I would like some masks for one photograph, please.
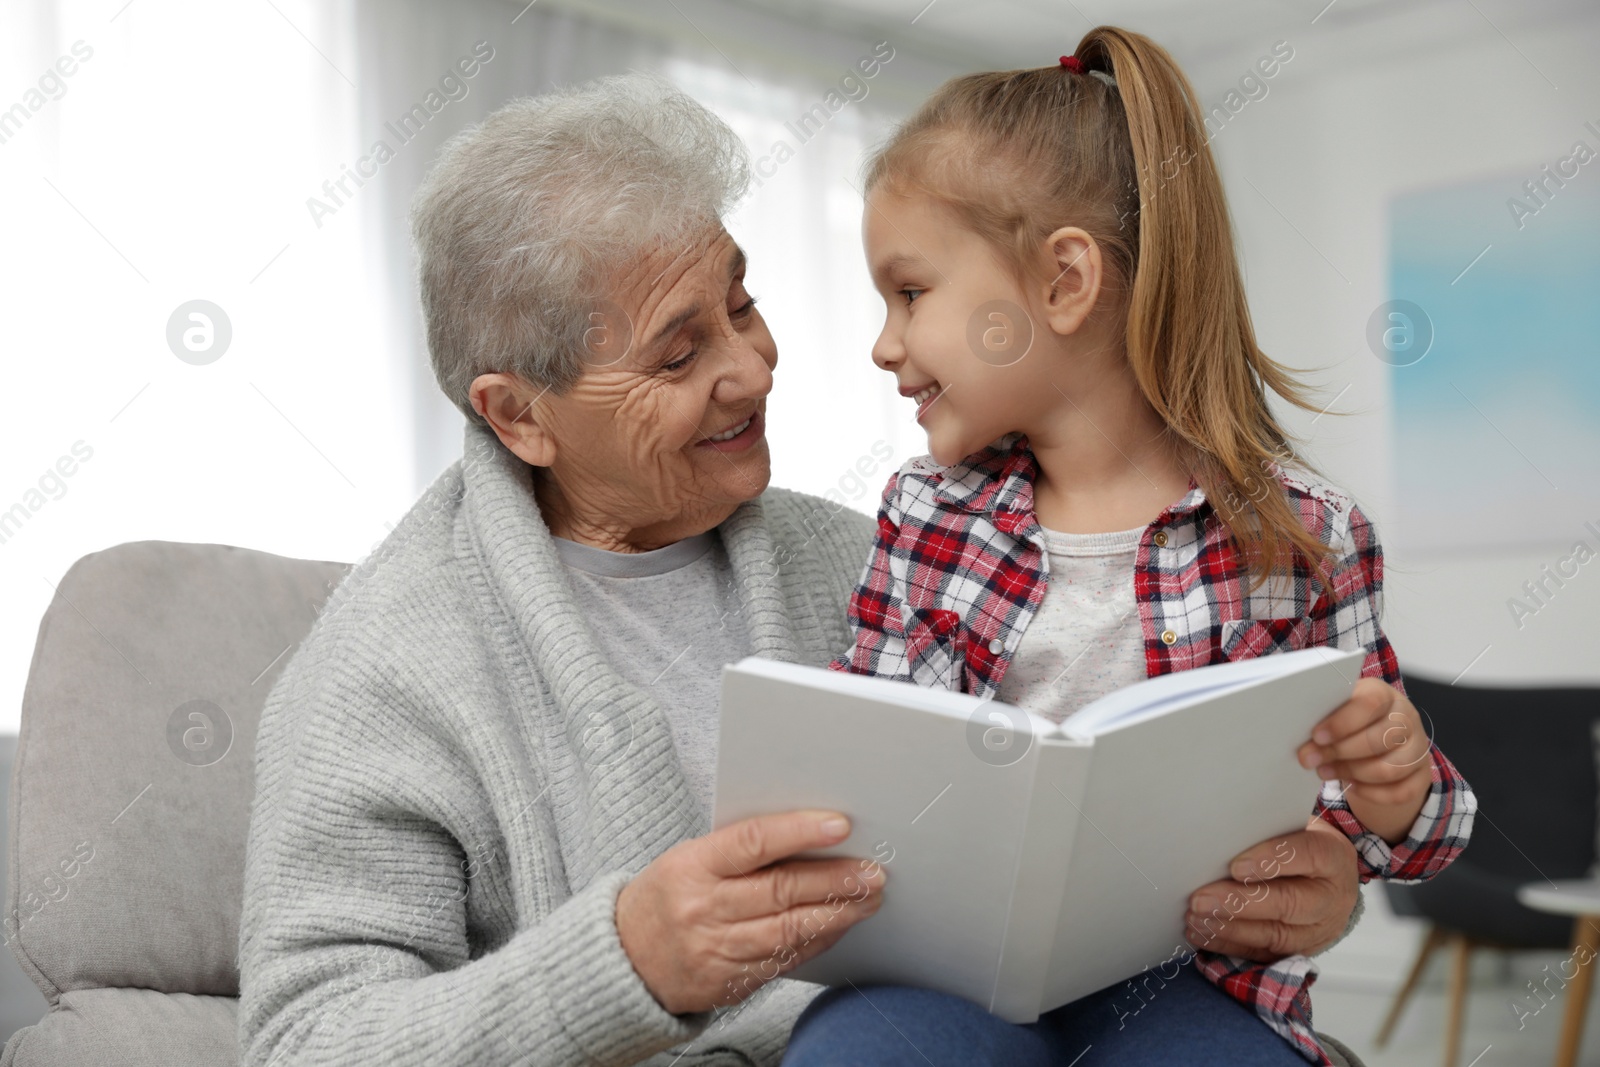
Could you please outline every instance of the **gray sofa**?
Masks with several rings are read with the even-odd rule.
[[[237,1063],[237,948],[245,839],[253,787],[253,739],[265,695],[347,564],[293,559],[228,546],[147,541],[120,545],[79,559],[61,580],[41,625],[26,686],[10,793],[5,935],[13,955],[49,1003],[44,1019],[13,1034],[0,1055],[0,1067],[214,1067]]]
[[[49,1005],[10,952],[0,952],[0,1045],[18,1030],[39,1020],[49,1010]],[[17,739],[15,735],[0,736],[0,885],[4,884],[9,867],[9,800],[11,777]]]

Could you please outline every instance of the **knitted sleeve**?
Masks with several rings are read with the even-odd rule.
[[[240,939],[240,1042],[243,1067],[475,1064],[592,1067],[633,1064],[703,1031],[711,1013],[675,1016],[659,1005],[630,965],[614,925],[615,898],[630,875],[612,871],[521,924],[507,942],[472,959],[465,905],[480,856],[469,856],[451,830],[454,789],[471,787],[472,769],[396,686],[334,652],[290,667],[269,696],[257,737],[258,775],[247,854]]]

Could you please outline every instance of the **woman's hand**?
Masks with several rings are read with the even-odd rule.
[[[1345,835],[1319,818],[1313,818],[1306,830],[1258,844],[1237,857],[1230,868],[1233,879],[1212,883],[1192,893],[1185,934],[1194,947],[1269,963],[1289,955],[1314,953],[1332,943],[1344,930],[1359,894],[1359,878],[1354,847]]]
[[[665,1010],[678,1015],[742,1001],[768,981],[833,945],[852,925],[878,910],[885,871],[876,861],[840,858],[776,862],[799,852],[837,844],[849,835],[848,821],[832,811],[798,811],[743,820],[669,848],[624,886],[617,899],[616,922],[622,946],[648,989]]]
[[[1404,840],[1419,814],[1432,785],[1431,743],[1415,706],[1391,685],[1374,676],[1358,680],[1349,699],[1314,727],[1311,738],[1296,753],[1302,766],[1315,769],[1324,780],[1338,779],[1345,783],[1344,796],[1357,820],[1392,846]]]

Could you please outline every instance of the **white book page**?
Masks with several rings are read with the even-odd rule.
[[[741,673],[768,678],[806,687],[822,693],[832,693],[858,698],[863,698],[966,720],[982,699],[971,695],[924,687],[909,683],[761,658],[751,656],[735,665]],[[1030,723],[1035,738],[1056,732],[1056,725],[1047,718],[999,701],[990,701],[996,706],[1019,715]]]
[[[1315,647],[1294,652],[1271,655],[1158,676],[1111,693],[1087,705],[1063,721],[1059,730],[1064,735],[1085,738],[1171,712],[1229,691],[1270,679],[1303,671],[1346,654],[1335,648]],[[1358,663],[1351,673],[1352,681],[1359,672]]]
[[[1183,920],[1189,893],[1226,874],[1229,861],[1240,851],[1279,834],[1304,828],[1322,783],[1316,772],[1300,767],[1294,753],[1318,721],[1347,699],[1358,675],[1363,653],[1321,649],[1330,655],[1279,654],[1262,660],[1297,660],[1298,668],[1257,672],[1255,683],[1217,690],[1177,713],[1124,721],[1095,737],[1087,785],[1080,800],[1056,797],[1061,812],[1084,820],[1076,832],[1042,1012],[1160,964],[1185,948]]]
[[[795,978],[827,984],[897,982],[939,989],[993,1008],[996,1001],[1007,924],[1027,822],[1039,741],[1020,738],[1022,755],[1010,764],[978,756],[969,719],[979,715],[979,734],[1000,706],[971,696],[923,689],[913,685],[751,658],[724,670],[714,823],[718,827],[748,816],[807,808],[839,809],[852,819],[852,835],[841,845],[809,854],[878,859],[888,871],[883,903],[877,914],[850,929],[835,946],[790,973]],[[829,909],[822,907],[816,921],[826,924]]]

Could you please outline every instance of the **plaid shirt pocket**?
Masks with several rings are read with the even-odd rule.
[[[911,678],[918,685],[958,692],[962,692],[966,657],[966,635],[958,611],[939,608],[918,608],[905,611],[905,653]]]
[[[1311,634],[1311,619],[1304,617],[1225,620],[1221,623],[1219,653],[1224,661],[1234,661],[1255,658],[1263,655],[1300,650],[1309,646]]]

